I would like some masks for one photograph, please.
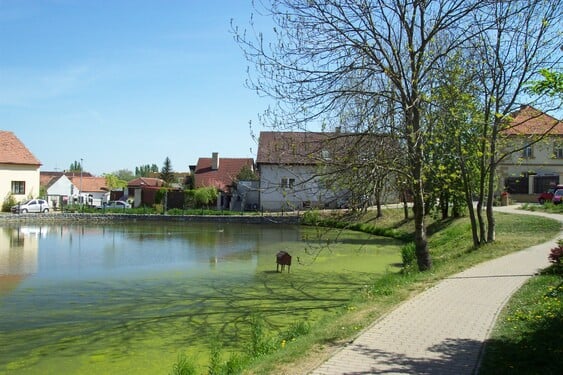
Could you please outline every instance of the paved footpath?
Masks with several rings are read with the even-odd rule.
[[[452,276],[402,304],[395,310],[378,320],[351,343],[337,353],[311,374],[351,374],[476,374],[485,342],[488,337],[500,311],[512,294],[539,270],[549,265],[547,258],[549,251],[556,243],[556,239],[563,236],[561,231],[558,237],[547,242],[497,259],[485,262],[465,271]],[[513,207],[498,207],[499,212],[514,212],[552,217],[563,223],[563,215],[551,215],[517,210]]]

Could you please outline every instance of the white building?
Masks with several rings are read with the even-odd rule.
[[[0,131],[0,199],[5,200],[12,195],[18,203],[29,198],[34,198],[39,196],[40,192],[40,169],[41,163],[12,132],[6,131]]]

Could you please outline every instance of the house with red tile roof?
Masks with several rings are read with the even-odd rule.
[[[262,210],[295,210],[313,207],[335,207],[342,192],[335,192],[326,188],[319,174],[319,168],[327,161],[346,148],[345,137],[338,132],[284,132],[266,131],[260,133],[257,160],[257,167],[260,177],[260,202]]]
[[[242,169],[247,166],[254,172],[254,162],[252,158],[220,158],[218,152],[213,152],[211,158],[205,157],[199,158],[194,171],[194,184],[195,188],[208,187],[215,187],[220,193],[217,202],[217,209],[230,209],[233,190],[237,176]]]
[[[75,203],[84,204],[98,207],[109,201],[110,190],[107,186],[106,177],[87,177],[83,175],[75,175],[69,179],[72,184],[78,188],[77,195],[76,193],[73,197]]]
[[[282,132],[268,131],[260,133],[257,160],[257,167],[260,178],[260,202],[262,210],[297,210],[315,207],[322,208],[337,208],[350,205],[370,205],[374,203],[398,202],[399,196],[393,185],[395,177],[392,172],[381,176],[381,186],[377,192],[373,187],[368,188],[359,184],[342,184],[337,177],[338,172],[349,171],[353,163],[365,163],[366,159],[375,158],[381,163],[391,162],[398,149],[397,141],[388,136],[369,133],[343,132],[338,128],[333,132]]]
[[[38,197],[40,193],[40,169],[41,163],[22,142],[18,139],[14,133],[0,130],[0,199],[4,200],[11,195],[19,202],[32,197]]]
[[[46,189],[47,199],[52,208],[56,208],[68,204],[81,204],[98,207],[109,200],[110,193],[106,183],[105,177],[95,177],[86,172],[78,173],[49,172],[44,176],[42,176],[42,180],[48,181],[46,185],[41,185]]]
[[[76,176],[80,176],[81,172],[73,171],[74,172],[60,171],[40,171],[40,183],[41,187],[45,187],[46,188],[55,182],[59,178],[64,175],[69,178]],[[87,172],[82,172],[83,177],[95,177],[91,173]]]
[[[558,184],[563,182],[563,122],[529,105],[523,105],[519,110],[512,113],[506,127],[502,132],[505,149],[519,150],[503,160],[499,164],[497,173],[501,182],[517,201],[535,201],[539,194]]]
[[[165,181],[159,178],[151,177],[138,177],[128,182],[127,189],[127,194],[122,198],[132,202],[132,207],[151,206],[155,203],[156,192],[165,185]]]

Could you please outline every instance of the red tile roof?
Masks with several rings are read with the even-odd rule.
[[[75,186],[83,192],[106,192],[109,190],[107,186],[105,177],[83,177],[85,176],[80,177],[75,175],[74,177],[68,177],[73,184]]]
[[[129,181],[127,186],[131,188],[136,187],[160,187],[164,186],[164,182],[163,180],[159,178],[144,177],[140,177],[133,180]]]
[[[548,132],[555,135],[563,135],[563,122],[534,108],[530,106],[522,106],[521,109],[511,114],[512,118],[508,127],[502,132],[506,135],[542,135]]]
[[[41,163],[25,146],[12,132],[6,131],[0,131],[0,164],[12,164],[31,165],[40,166]]]
[[[219,167],[215,170],[212,169],[212,158],[199,158],[194,175],[195,183],[195,188],[214,186],[221,191],[226,191],[229,186],[232,186],[235,179],[238,174],[244,166],[248,166],[253,170],[254,163],[252,158],[219,158]]]

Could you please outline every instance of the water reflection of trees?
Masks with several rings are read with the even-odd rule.
[[[15,296],[11,304],[0,305],[0,330],[3,340],[11,343],[9,347],[0,346],[0,372],[9,362],[26,360],[28,364],[53,354],[72,357],[92,353],[103,353],[110,360],[128,360],[130,356],[149,348],[172,352],[189,347],[206,345],[218,337],[225,345],[240,349],[248,340],[251,316],[259,315],[272,330],[282,330],[299,321],[315,321],[323,315],[341,310],[370,282],[372,275],[359,272],[344,272],[338,263],[334,265],[334,272],[326,273],[309,267],[282,274],[275,273],[274,253],[289,245],[296,256],[306,245],[302,240],[308,232],[302,228],[273,226],[202,225],[160,226],[154,224],[134,226],[67,226],[49,232],[55,239],[49,246],[61,247],[66,243],[71,248],[81,243],[85,250],[80,254],[88,261],[99,261],[91,248],[98,248],[106,266],[112,268],[120,266],[122,253],[130,240],[139,244],[159,244],[153,251],[148,245],[146,252],[133,252],[137,256],[166,249],[174,242],[190,247],[203,249],[190,254],[208,265],[210,256],[219,256],[218,260],[256,259],[254,263],[243,262],[231,269],[218,267],[211,272],[199,269],[150,274],[133,278],[119,277],[92,280],[78,279],[63,280],[51,285],[38,285]],[[331,239],[330,244],[359,244],[362,239],[355,234]],[[384,247],[390,244],[387,239],[362,237],[372,247]],[[308,237],[311,244],[324,246],[323,239]],[[72,250],[58,250],[76,256]],[[49,256],[55,256],[55,249],[51,247]]]

